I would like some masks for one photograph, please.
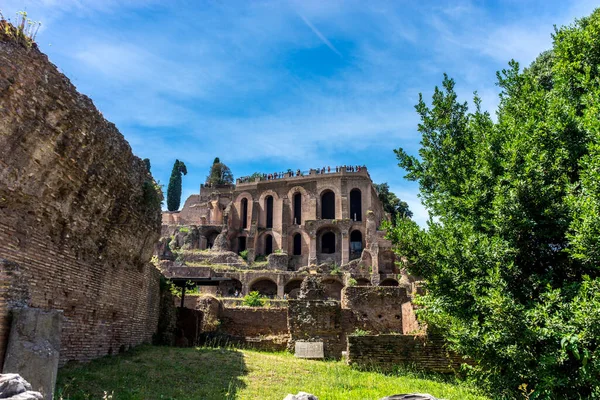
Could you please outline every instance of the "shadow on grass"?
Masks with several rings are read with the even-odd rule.
[[[75,363],[69,364],[59,370],[55,399],[71,400],[112,398],[121,400],[138,399],[234,399],[238,390],[243,389],[245,385],[241,379],[247,372],[242,352],[237,350],[222,348],[179,348],[144,345],[118,356],[106,357],[85,364]]]

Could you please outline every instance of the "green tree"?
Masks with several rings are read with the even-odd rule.
[[[408,204],[400,199],[393,193],[389,191],[389,187],[388,183],[384,183],[380,184],[373,184],[378,194],[378,198],[382,203],[384,211],[390,214],[393,226],[396,222],[397,217],[408,218],[412,218],[413,214],[410,210]]]
[[[182,161],[176,160],[173,167],[167,191],[167,207],[169,211],[177,211],[180,205],[182,189],[182,174],[185,175],[187,174],[187,170],[185,165]]]
[[[145,165],[148,172],[152,171],[151,170],[151,165],[150,160],[149,158],[145,158],[144,160],[143,158],[143,161]]]
[[[552,50],[543,54],[527,69],[521,72],[516,62],[498,74],[498,84],[502,90],[496,123],[482,110],[476,94],[474,112],[469,112],[467,104],[458,102],[453,81],[445,76],[442,89],[435,89],[430,107],[420,98],[416,108],[422,120],[418,128],[422,138],[418,159],[400,149],[395,151],[408,179],[418,181],[423,202],[435,218],[429,221],[427,230],[422,230],[411,220],[402,220],[388,232],[399,252],[408,258],[413,272],[426,280],[427,294],[420,299],[424,307],[421,314],[431,329],[438,329],[448,338],[451,348],[477,361],[471,371],[482,386],[499,398],[563,399],[600,398],[600,40],[600,8],[590,16],[555,31]]]
[[[233,175],[229,167],[219,161],[221,160],[217,157],[214,160],[210,170],[209,175],[206,180],[207,184],[212,186],[215,185],[219,185],[232,184],[234,180]]]

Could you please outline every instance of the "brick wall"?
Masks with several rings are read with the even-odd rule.
[[[159,271],[148,263],[160,231],[160,206],[148,198],[154,195],[153,182],[142,161],[133,155],[130,147],[114,125],[104,119],[89,98],[79,94],[67,78],[34,46],[29,49],[14,42],[0,29],[0,257],[19,264],[31,295],[30,306],[64,311],[61,357],[61,364],[69,360],[86,360],[112,353],[150,339],[157,326],[159,295]],[[0,320],[0,332],[7,332],[6,318]]]
[[[458,354],[447,352],[443,339],[439,337],[429,337],[425,335],[379,335],[355,336],[349,335],[348,340],[348,362],[353,365],[361,367],[374,368],[385,370],[389,370],[398,365],[409,365],[421,369],[439,372],[452,372],[459,369],[464,360]]]
[[[405,288],[401,287],[345,287],[342,292],[342,300],[341,305],[347,315],[346,319],[350,325],[347,330],[350,334],[356,327],[374,333],[409,333],[417,328],[416,319],[412,310],[411,300]]]
[[[249,337],[277,335],[288,335],[287,316],[287,308],[229,308],[225,307],[220,317],[221,324],[219,330],[234,336]]]

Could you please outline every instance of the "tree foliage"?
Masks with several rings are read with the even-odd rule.
[[[174,164],[170,178],[168,187],[167,192],[167,207],[169,211],[177,211],[180,205],[182,189],[182,174],[185,175],[187,174],[187,169],[185,165],[182,161],[176,160]]]
[[[384,211],[390,214],[392,224],[395,224],[397,217],[406,218],[412,218],[413,214],[410,210],[408,204],[397,197],[394,193],[390,192],[388,182],[380,184],[373,184],[378,194],[378,198],[382,203]]]
[[[403,220],[389,232],[400,252],[409,259],[414,273],[425,278],[428,292],[421,300],[425,307],[422,314],[429,324],[445,333],[452,348],[476,361],[471,371],[483,386],[500,398],[570,399],[600,398],[600,152],[600,8],[590,16],[555,31],[552,50],[543,54],[527,69],[521,71],[515,61],[497,75],[502,97],[495,122],[481,109],[479,98],[475,95],[473,112],[457,100],[453,80],[444,76],[442,88],[435,89],[430,107],[420,98],[416,109],[422,119],[418,129],[422,136],[418,159],[399,149],[395,151],[407,178],[419,182],[422,199],[435,218],[429,222],[428,230],[422,230],[410,220]]]
[[[234,180],[233,175],[231,171],[228,166],[223,163],[222,164],[217,156],[214,160],[205,183],[211,186],[218,185],[232,184]]]
[[[151,163],[149,158],[145,158],[144,160],[143,158],[143,161],[148,172],[152,171],[151,170]]]

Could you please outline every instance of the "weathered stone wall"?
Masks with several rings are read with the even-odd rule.
[[[288,335],[287,316],[287,308],[229,308],[225,307],[220,317],[221,324],[218,330],[234,336],[249,337],[263,336],[284,335]]]
[[[19,265],[4,259],[0,259],[0,370],[1,370],[5,354],[5,348],[8,341],[9,333],[11,325],[11,315],[10,310],[14,307],[22,307],[28,304],[30,300],[29,292],[25,278]]]
[[[348,339],[348,362],[353,365],[361,367],[375,368],[383,370],[389,370],[398,365],[409,365],[421,369],[439,372],[456,372],[465,361],[459,355],[447,351],[443,339],[439,337],[423,335],[378,335],[356,336],[350,335]]]
[[[358,328],[373,333],[408,333],[416,330],[418,326],[412,307],[411,299],[408,295],[407,290],[402,287],[345,287],[342,291],[342,308],[352,315],[347,317],[349,322],[354,324],[354,328]]]
[[[89,98],[78,93],[68,79],[34,46],[30,48],[16,43],[0,29],[0,257],[20,264],[32,297],[29,305],[45,309],[62,309],[65,315],[61,347],[61,363],[71,360],[87,360],[124,349],[150,339],[157,326],[159,295],[159,271],[148,262],[160,231],[160,198],[142,161],[133,155],[130,147],[113,124],[105,120]],[[6,326],[3,321],[0,332],[5,332]]]
[[[327,300],[288,300],[288,326],[290,337],[288,348],[293,349],[296,341],[323,341],[324,353],[325,357],[339,358],[346,346],[345,337],[342,324],[342,313],[339,301]]]

